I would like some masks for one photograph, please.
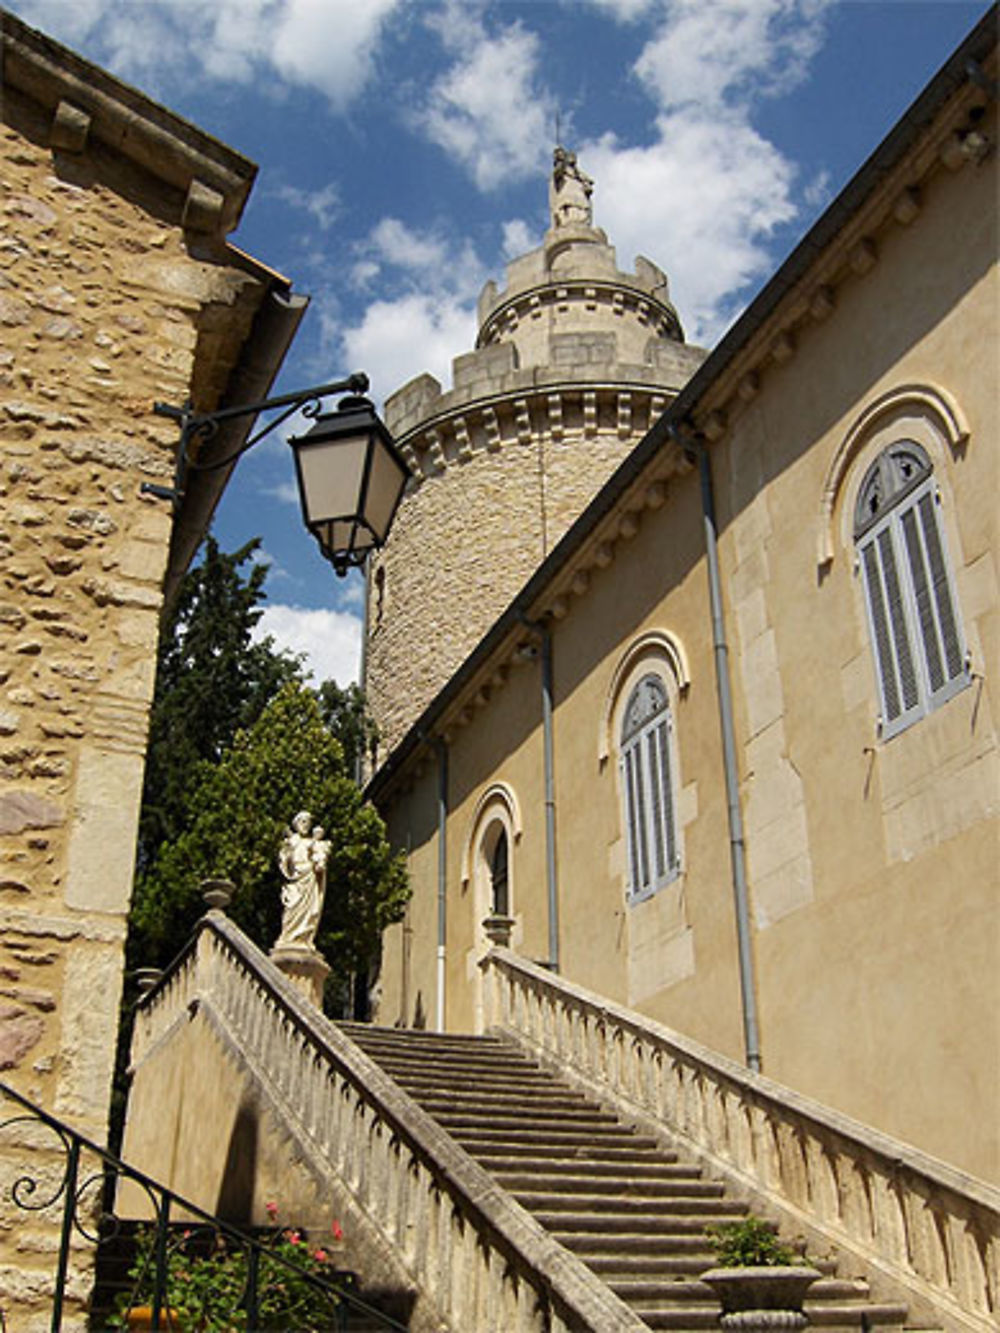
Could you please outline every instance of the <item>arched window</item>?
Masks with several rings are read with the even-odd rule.
[[[926,450],[914,440],[900,439],[882,450],[863,477],[854,511],[854,540],[863,577],[874,661],[882,709],[882,733],[887,739],[942,703],[969,682],[968,665],[945,543],[938,512],[940,502]]]
[[[640,679],[629,696],[623,715],[620,736],[620,761],[625,820],[628,900],[634,901],[647,897],[675,877],[679,870],[672,754],[672,719],[666,687],[659,675],[650,672]]]

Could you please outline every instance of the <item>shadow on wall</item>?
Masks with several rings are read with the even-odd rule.
[[[231,1134],[215,1212],[220,1219],[231,1224],[244,1227],[251,1225],[258,1148],[258,1122],[257,1109],[251,1097],[247,1096],[242,1100],[236,1116]]]

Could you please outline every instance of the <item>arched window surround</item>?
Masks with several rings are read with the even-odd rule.
[[[944,389],[928,384],[908,384],[890,389],[869,403],[854,420],[841,441],[827,472],[822,491],[818,528],[818,563],[823,569],[833,562],[838,544],[851,550],[851,534],[847,529],[861,475],[884,445],[901,435],[908,435],[929,450],[933,464],[944,461],[940,446],[947,445],[953,455],[959,454],[969,441],[969,427],[960,407]],[[853,489],[856,494],[847,496],[840,508],[845,524],[838,543],[835,531],[835,516],[842,494]]]
[[[690,684],[690,675],[687,653],[679,637],[664,629],[653,629],[638,636],[631,642],[617,663],[607,692],[599,726],[598,745],[598,762],[605,764],[611,753],[617,749],[617,733],[615,723],[615,715],[622,703],[623,690],[628,682],[634,683],[638,679],[636,672],[642,669],[644,663],[658,663],[668,679],[668,693],[685,694]]]
[[[971,682],[952,559],[958,550],[947,494],[948,467],[968,442],[968,430],[957,406],[940,391],[923,386],[906,386],[881,396],[860,414],[845,437],[828,475],[824,504],[829,510],[824,532],[833,560],[835,508],[838,514],[838,546],[851,554],[872,668],[881,740],[890,740],[965,688]]]
[[[463,890],[467,888],[475,872],[477,855],[482,851],[490,825],[498,821],[506,831],[508,842],[509,876],[515,848],[522,835],[522,821],[520,807],[516,794],[511,786],[503,781],[492,784],[482,793],[477,801],[463,846],[461,865],[461,879]]]
[[[612,755],[616,756],[615,772],[623,850],[622,868],[626,903],[631,906],[647,900],[680,877],[683,865],[682,824],[679,808],[680,770],[676,728],[677,706],[690,685],[686,651],[678,636],[658,628],[644,633],[630,643],[617,663],[605,701],[600,728],[599,761],[603,766]]]

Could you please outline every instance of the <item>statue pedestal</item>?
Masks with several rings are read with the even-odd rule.
[[[289,946],[271,949],[270,958],[300,992],[313,1006],[322,1011],[322,1006],[324,983],[331,970],[322,955],[313,948],[302,946]]]

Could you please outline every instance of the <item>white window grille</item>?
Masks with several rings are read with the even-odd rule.
[[[658,675],[648,674],[640,680],[629,697],[621,728],[620,762],[626,827],[628,899],[633,902],[647,897],[677,876],[679,869],[679,857],[676,827],[672,749],[672,720],[666,688]]]
[[[956,599],[938,510],[940,502],[927,453],[916,442],[904,439],[883,450],[864,476],[855,510],[854,537],[864,584],[874,660],[880,696],[882,736],[889,738],[947,700],[969,683],[969,672]]]

